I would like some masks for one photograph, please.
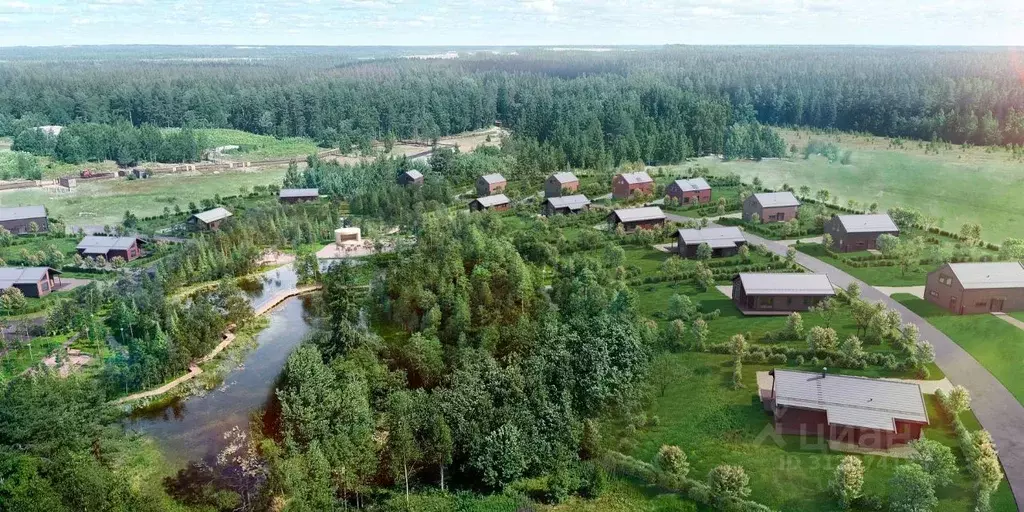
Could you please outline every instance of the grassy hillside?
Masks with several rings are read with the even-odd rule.
[[[839,196],[841,204],[852,198],[863,204],[877,202],[882,210],[895,206],[911,206],[940,221],[943,227],[956,231],[963,222],[977,222],[982,225],[984,239],[997,243],[1009,236],[1020,236],[1024,218],[1024,205],[1019,199],[1024,193],[1024,163],[1012,159],[1010,153],[1000,148],[976,148],[946,147],[930,152],[917,142],[905,142],[901,147],[893,146],[887,138],[843,134],[834,136],[811,134],[805,131],[781,130],[789,145],[795,145],[801,152],[811,139],[835,142],[843,151],[853,151],[850,165],[831,163],[820,155],[805,160],[801,154],[788,159],[724,162],[713,159],[699,159],[697,163],[710,167],[715,174],[737,173],[747,182],[758,176],[767,186],[778,187],[785,183],[797,188],[806,184],[813,190],[826,189]]]

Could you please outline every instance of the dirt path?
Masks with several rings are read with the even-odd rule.
[[[993,312],[992,314],[997,317],[1013,325],[1022,330],[1024,330],[1024,321],[1019,320],[1013,317],[1001,312]]]
[[[915,324],[920,329],[920,338],[932,342],[936,355],[936,363],[943,371],[951,382],[967,387],[972,397],[972,408],[984,429],[989,431],[996,443],[999,453],[999,457],[1017,503],[1024,504],[1024,406],[986,369],[961,347],[923,318],[879,290],[834,267],[806,254],[797,252],[796,262],[813,272],[826,274],[835,286],[845,287],[854,282],[860,285],[863,299],[870,301],[881,301],[888,307],[899,312],[904,321]],[[772,252],[784,256],[788,248],[784,245],[746,232],[745,236],[750,243],[763,245]],[[667,218],[672,221],[685,221],[684,217],[668,213]]]
[[[204,372],[199,366],[213,359],[233,342],[236,338],[235,334],[227,332],[222,341],[210,352],[190,365],[189,372],[157,388],[137,393],[123,397],[114,401],[113,404],[121,404],[141,399],[162,395],[193,379]],[[321,289],[322,285],[309,285],[281,291],[271,299],[254,311],[255,316],[261,316],[289,298]]]

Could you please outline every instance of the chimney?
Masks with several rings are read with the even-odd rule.
[[[821,378],[825,379],[827,372],[827,367],[823,367],[822,370],[821,374]]]

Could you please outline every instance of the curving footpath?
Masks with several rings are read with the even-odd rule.
[[[234,333],[229,332],[224,334],[224,339],[210,352],[189,365],[189,372],[159,387],[123,397],[112,402],[114,404],[121,404],[141,399],[162,395],[193,379],[204,372],[198,365],[211,360],[233,342],[236,337]],[[254,316],[261,316],[289,298],[308,293],[321,289],[322,285],[311,285],[281,291],[255,309]]]
[[[877,289],[824,262],[797,251],[796,262],[811,271],[827,275],[834,285],[845,287],[854,281],[860,285],[863,298],[870,301],[880,301],[900,313],[904,321],[915,324],[920,330],[921,339],[931,342],[935,349],[936,363],[954,384],[963,385],[970,391],[972,399],[971,407],[984,429],[988,430],[996,443],[1003,468],[1018,506],[1024,505],[1024,406],[990,373],[967,352],[948,337],[921,317]],[[776,254],[785,256],[788,248],[784,244],[744,232],[745,236],[750,243],[763,245]],[[667,219],[676,222],[685,222],[693,219],[668,213]]]

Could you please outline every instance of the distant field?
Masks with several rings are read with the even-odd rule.
[[[986,148],[940,149],[938,154],[928,154],[914,142],[904,142],[904,149],[891,149],[888,138],[845,135],[836,136],[813,135],[805,131],[781,130],[787,141],[802,150],[810,139],[833,141],[843,149],[852,151],[851,165],[833,164],[823,157],[816,155],[805,161],[802,156],[778,160],[725,162],[714,159],[699,159],[688,164],[706,165],[716,174],[737,173],[746,181],[759,176],[767,186],[776,187],[786,183],[796,188],[805,185],[813,190],[826,189],[839,196],[841,205],[851,198],[863,204],[877,202],[882,210],[895,206],[913,207],[938,220],[943,227],[956,231],[964,221],[979,222],[983,228],[983,238],[997,244],[1007,237],[1024,235],[1024,201],[1024,163],[1011,160],[1006,150],[995,148],[990,153]]]
[[[201,199],[213,197],[217,194],[224,196],[237,194],[242,186],[250,190],[257,185],[280,184],[284,174],[284,169],[269,169],[258,172],[229,172],[199,175],[193,174],[157,175],[148,179],[131,181],[123,179],[83,182],[72,192],[57,193],[55,188],[35,188],[0,192],[0,204],[7,206],[42,204],[47,206],[50,216],[63,219],[68,225],[103,225],[119,223],[128,209],[141,218],[162,213],[164,206],[173,208],[176,203],[182,210],[186,210],[190,201],[198,203]]]
[[[233,145],[241,146],[239,150],[224,153],[224,157],[231,159],[248,161],[292,157],[312,154],[322,150],[310,139],[297,137],[280,139],[271,136],[255,134],[238,130],[228,129],[202,129],[196,131],[206,138],[208,146],[212,148]]]

